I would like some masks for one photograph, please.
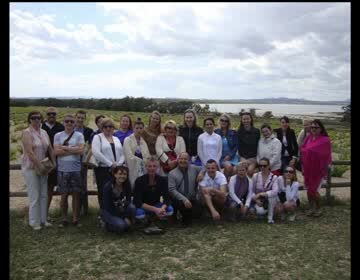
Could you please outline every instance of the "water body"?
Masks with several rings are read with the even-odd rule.
[[[209,104],[210,110],[213,111],[232,113],[237,114],[243,109],[256,108],[256,116],[261,116],[267,111],[271,111],[274,116],[289,116],[295,117],[300,116],[309,116],[323,118],[336,118],[340,116],[335,113],[343,112],[341,105],[321,105],[299,104]],[[202,107],[206,104],[201,104]]]

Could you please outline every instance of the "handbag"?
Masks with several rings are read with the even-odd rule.
[[[40,161],[40,164],[41,168],[37,167],[35,169],[36,174],[40,176],[44,176],[49,174],[55,167],[54,163],[47,157]]]
[[[167,152],[163,152],[168,156],[168,160],[171,161],[176,160],[177,158],[177,157],[176,153],[172,150],[171,150]],[[168,163],[163,163],[165,162],[159,161],[161,162],[161,166],[164,172],[167,173],[171,170],[170,165],[169,167]]]

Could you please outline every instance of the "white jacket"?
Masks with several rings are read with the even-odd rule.
[[[265,157],[266,158],[270,160],[270,167],[272,171],[276,170],[281,169],[281,156],[282,144],[278,138],[274,135],[272,135],[268,138],[262,138],[259,140],[257,154],[257,162],[259,163],[260,159]]]
[[[141,136],[140,141],[140,148],[143,159],[139,158],[140,157],[135,156],[135,151],[137,147],[137,142],[134,134],[131,135],[125,138],[124,143],[124,148],[125,158],[127,166],[129,169],[129,178],[132,188],[134,187],[134,183],[137,178],[145,174],[145,160],[150,157],[150,153],[147,145],[145,141]]]
[[[103,133],[102,133],[95,135],[92,142],[92,152],[94,157],[98,163],[99,167],[111,167],[112,163],[115,161],[117,165],[121,165],[124,163],[125,159],[123,149],[120,140],[116,137],[112,136],[115,147],[116,161],[115,160],[110,143],[109,142],[106,138]]]
[[[204,167],[206,166],[206,162],[210,159],[212,159],[216,161],[219,167],[220,167],[220,160],[222,153],[222,141],[221,136],[214,132],[210,135],[208,132],[204,132],[198,137],[197,146],[198,155]]]
[[[161,162],[162,161],[164,163],[168,160],[168,156],[164,153],[170,151],[170,149],[164,136],[164,135],[160,134],[157,138],[155,146],[157,156]],[[185,143],[183,137],[179,136],[176,136],[176,142],[174,150],[177,156],[178,155],[182,152],[186,152],[186,148]]]
[[[235,189],[236,179],[238,175],[234,175],[232,176],[231,177],[228,186],[229,190],[229,194],[232,200],[239,204],[243,204],[235,193]],[[251,191],[253,188],[252,183],[252,179],[247,176],[247,179],[249,183],[247,196],[245,205],[249,207],[251,200],[251,195],[252,195]]]

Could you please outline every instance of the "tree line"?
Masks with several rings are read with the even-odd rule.
[[[10,106],[17,107],[42,106],[67,107],[68,108],[79,108],[101,110],[122,111],[145,112],[151,112],[155,110],[159,111],[161,113],[168,113],[172,114],[183,113],[186,109],[193,108],[198,113],[210,113],[209,105],[202,106],[191,101],[154,101],[156,100],[142,97],[136,98],[127,96],[120,99],[100,98],[102,99],[83,99],[79,98],[75,99],[40,98],[36,99],[10,98]]]

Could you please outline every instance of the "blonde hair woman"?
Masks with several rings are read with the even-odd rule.
[[[168,172],[173,169],[177,167],[177,157],[181,152],[185,152],[186,148],[184,140],[181,136],[177,136],[177,130],[176,121],[170,120],[165,123],[164,127],[165,133],[157,137],[156,144],[156,153],[161,165],[160,174],[164,176],[165,175],[167,176]]]

